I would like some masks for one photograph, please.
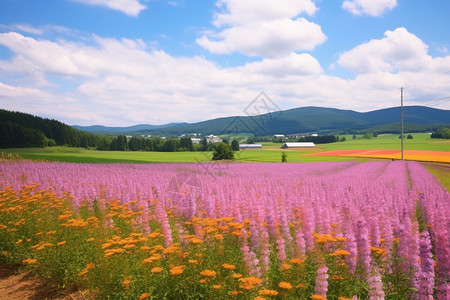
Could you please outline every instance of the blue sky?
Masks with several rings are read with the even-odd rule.
[[[170,0],[1,0],[0,5],[0,108],[25,112],[62,121],[72,125],[92,125],[125,126],[143,123],[160,124],[175,122],[193,122],[230,115],[245,115],[245,109],[263,90],[280,109],[307,106],[317,106],[366,111],[400,105],[400,86],[405,87],[405,105],[424,105],[442,109],[450,109],[450,18],[450,0],[394,0]]]

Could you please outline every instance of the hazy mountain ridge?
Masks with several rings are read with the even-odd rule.
[[[82,126],[73,126],[78,129],[90,132],[107,132],[119,134],[138,135],[154,135],[158,134],[169,135],[180,135],[184,133],[221,134],[236,132],[249,132],[258,135],[272,135],[277,133],[290,134],[309,132],[330,131],[393,131],[400,130],[401,112],[401,107],[386,108],[363,113],[350,110],[346,110],[309,106],[255,116],[235,116],[219,118],[193,123],[173,123],[162,125],[149,125],[143,124],[126,127]],[[405,131],[424,131],[431,130],[438,126],[450,124],[450,110],[444,110],[422,106],[404,106],[404,115]]]

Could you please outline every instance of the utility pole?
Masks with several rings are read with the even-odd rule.
[[[404,130],[403,115],[403,92],[404,88],[402,87],[400,88],[401,94],[401,160],[405,159],[404,158],[403,151],[404,150],[403,147]]]

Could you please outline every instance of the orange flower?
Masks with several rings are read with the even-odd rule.
[[[129,289],[129,284],[132,282],[128,279],[126,279],[122,282],[122,286],[127,290]]]
[[[58,246],[62,246],[67,242],[65,241],[60,241],[62,242],[58,242],[57,244]]]
[[[236,269],[236,266],[231,264],[228,264],[224,263],[223,265],[222,263],[222,267],[229,270],[233,270]]]
[[[154,273],[161,273],[163,270],[163,268],[159,267],[155,267],[151,269],[151,272]]]
[[[328,254],[331,256],[346,256],[350,255],[350,252],[346,250],[340,249],[338,249],[333,252],[334,253]]]
[[[258,292],[261,295],[270,296],[274,296],[278,295],[278,291],[275,290],[263,289]]]
[[[293,258],[295,259],[291,259],[291,263],[294,264],[295,264],[299,265],[304,263],[305,261],[305,260],[298,258]]]
[[[144,293],[140,295],[139,300],[141,300],[149,298],[151,295],[151,293]]]
[[[332,274],[332,279],[335,280],[343,280],[344,278],[342,276],[334,274],[333,276]]]
[[[203,270],[205,271],[201,271],[200,273],[202,276],[209,277],[214,277],[218,274],[214,271],[210,270]]]
[[[315,294],[310,297],[314,300],[326,300],[326,298],[320,295]]]
[[[291,268],[292,266],[290,264],[284,263],[281,265],[281,269],[283,270],[287,270]]]
[[[242,274],[236,273],[232,275],[233,278],[237,278],[237,279],[242,277]]]
[[[29,258],[21,261],[23,262],[21,263],[29,264],[33,264],[37,263],[37,259],[33,259]]]
[[[193,259],[189,259],[188,262],[188,263],[193,264],[197,264],[198,262],[198,261]]]
[[[219,289],[223,286],[217,284],[212,286],[214,290],[215,289]]]
[[[185,266],[181,265],[182,266],[175,266],[171,268],[169,272],[171,273],[169,274],[175,276],[177,275],[181,275],[184,271]]]
[[[256,297],[252,300],[265,300],[267,299],[259,296]]]
[[[292,289],[292,285],[290,283],[286,282],[280,282],[278,285],[280,288],[288,290]]]
[[[229,293],[233,296],[238,296],[239,295],[239,291],[235,290],[234,290]]]

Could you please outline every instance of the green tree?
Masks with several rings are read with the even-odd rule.
[[[215,144],[215,151],[214,149],[212,160],[234,160],[234,153],[230,145],[222,142]]]
[[[413,139],[413,136],[410,134],[408,134],[407,137],[407,139]]]
[[[239,143],[237,139],[233,139],[231,143],[231,147],[233,151],[238,151],[240,150],[239,145]]]
[[[281,155],[282,159],[281,158],[281,162],[287,162],[287,154],[283,151]]]

